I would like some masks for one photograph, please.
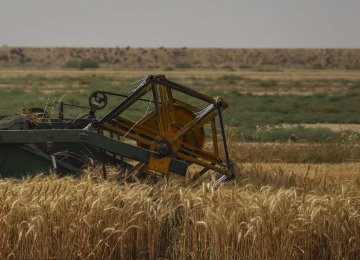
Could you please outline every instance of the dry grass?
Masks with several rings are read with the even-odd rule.
[[[348,144],[336,143],[309,144],[285,143],[253,143],[233,142],[230,146],[231,158],[237,162],[265,162],[288,163],[343,163],[360,162],[360,146],[356,143],[351,145],[351,139]]]
[[[208,69],[223,69],[234,70],[244,68],[248,68],[266,70],[276,70],[284,68],[331,69],[360,69],[360,49],[230,49],[208,48],[129,48],[26,48],[0,47],[0,66],[11,67],[17,66],[54,67],[64,67],[69,61],[76,60],[95,60],[101,67],[108,68],[133,69],[168,69],[168,70],[185,68]]]
[[[355,132],[360,132],[360,124],[346,124],[326,123],[316,123],[314,124],[300,124],[296,125],[292,124],[281,124],[274,127],[277,128],[291,128],[299,126],[307,128],[327,128],[335,132],[341,132],[349,130]]]
[[[8,69],[2,68],[0,71],[0,77],[4,78],[13,77],[38,76],[51,78],[54,77],[81,77],[94,75],[108,77],[112,76],[124,78],[141,78],[150,74],[164,74],[169,78],[187,78],[191,77],[216,79],[227,75],[236,76],[252,79],[269,80],[267,79],[280,80],[290,80],[294,81],[299,80],[316,80],[320,79],[333,80],[337,79],[360,80],[360,74],[359,70],[315,70],[293,69],[285,69],[281,71],[272,71],[240,70],[233,71],[223,70],[203,69],[179,70],[169,71],[149,69],[150,70],[121,70],[107,69],[85,70],[61,69],[35,69],[30,67],[25,69]]]
[[[81,179],[46,177],[39,177],[23,180],[8,180],[0,181],[0,258],[20,259],[74,259],[78,258],[103,259],[153,259],[160,258],[183,259],[357,259],[360,253],[360,186],[359,165],[340,165],[335,168],[331,165],[308,166],[299,165],[267,164],[256,163],[240,165],[238,181],[226,184],[215,191],[207,183],[196,189],[187,187],[177,180],[172,180],[168,183],[161,182],[152,187],[146,183],[120,184],[110,181],[100,181],[86,176]],[[316,175],[316,167],[321,169],[322,175]],[[343,177],[342,173],[348,170],[352,173]],[[326,172],[332,175],[327,177]]]

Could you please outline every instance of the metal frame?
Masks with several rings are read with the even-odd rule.
[[[110,153],[116,154],[143,163],[148,163],[151,155],[151,152],[142,148],[138,147],[103,136],[83,129],[53,129],[49,130],[0,130],[0,144],[42,144],[50,142],[55,144],[62,143],[69,143],[84,144],[92,146]],[[171,171],[185,176],[188,164],[185,162],[174,159],[172,159],[170,167]]]
[[[92,123],[91,127],[107,132],[112,136],[122,137],[124,136],[141,144],[149,146],[152,152],[156,154],[156,149],[159,145],[159,140],[166,140],[173,152],[169,157],[204,167],[197,175],[198,177],[209,170],[212,170],[228,177],[234,177],[234,171],[229,156],[225,131],[222,118],[222,111],[229,105],[220,98],[213,98],[191,89],[168,80],[162,75],[152,75],[148,77],[121,103],[99,120]],[[120,115],[138,100],[153,102],[155,105],[155,110],[158,115],[158,119],[159,131],[153,130]],[[195,129],[201,128],[211,122],[212,140],[214,149],[213,153],[202,149],[184,144],[181,140],[184,136]],[[195,112],[196,110],[199,114],[178,131],[175,137],[170,136],[169,131],[171,124],[175,119],[174,108],[174,104],[177,104]],[[189,104],[173,98],[172,91],[177,91],[206,102],[208,105],[203,108],[197,108]],[[219,149],[215,119],[218,115],[221,134],[224,146],[225,160],[222,159],[219,153]],[[170,170],[164,161],[165,166],[152,169],[151,166],[146,169],[150,170],[156,170],[163,174],[167,174]],[[147,92],[152,92],[153,96],[153,100],[146,100],[142,98]],[[156,165],[156,159],[160,164],[164,159],[153,157],[151,158],[152,166]]]
[[[221,112],[229,105],[221,99],[211,97],[168,80],[162,75],[150,75],[139,84],[129,96],[122,95],[109,92],[94,92],[89,99],[90,106],[88,118],[72,120],[64,119],[64,103],[60,103],[59,118],[55,119],[46,118],[35,124],[20,118],[0,121],[0,175],[2,170],[2,165],[10,163],[16,158],[16,154],[9,155],[7,151],[10,145],[18,148],[27,153],[29,160],[22,166],[26,172],[26,165],[32,165],[30,158],[39,158],[39,169],[43,169],[51,165],[53,169],[57,169],[57,162],[61,168],[77,174],[80,170],[78,166],[57,161],[56,152],[57,147],[62,146],[69,150],[69,154],[73,153],[99,161],[103,165],[104,175],[106,176],[105,165],[112,160],[117,164],[123,163],[123,157],[130,159],[137,162],[133,165],[126,164],[131,172],[143,171],[159,173],[166,176],[171,172],[185,176],[189,165],[195,164],[203,168],[191,177],[195,179],[210,170],[220,174],[220,179],[232,178],[235,174],[229,156],[225,131]],[[157,120],[157,128],[154,129],[143,124],[147,118],[134,122],[121,114],[137,101],[144,101],[151,102],[155,108],[153,112]],[[206,124],[210,124],[213,151],[206,151],[198,142],[187,142],[185,137],[196,136],[195,132],[203,133],[203,129]],[[126,99],[100,119],[96,118],[95,111],[107,105],[107,94],[126,97]],[[172,92],[179,92],[207,103],[202,107],[198,107],[175,98]],[[224,160],[220,154],[216,121],[219,117],[220,132],[223,142]],[[179,115],[184,116],[185,111],[189,117],[181,125],[177,124]],[[101,106],[97,106],[90,103],[101,95]],[[149,100],[142,98],[145,94],[151,92],[153,98]],[[137,142],[137,146],[127,143],[125,138]],[[4,130],[9,126],[10,130]]]

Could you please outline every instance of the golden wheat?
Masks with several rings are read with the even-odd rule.
[[[233,142],[230,145],[231,156],[234,161],[243,162],[255,162],[300,163],[343,163],[360,162],[360,148],[359,143],[349,142],[349,144],[333,143],[325,143],[317,144],[305,143],[301,144],[295,143],[255,143]]]
[[[128,259],[147,258],[216,259],[356,259],[360,253],[360,182],[358,173],[346,176],[346,183],[338,173],[339,180],[327,181],[324,174],[318,178],[313,172],[315,168],[280,165],[258,164],[244,164],[238,170],[240,175],[236,182],[226,184],[214,191],[210,185],[204,184],[195,189],[184,185],[176,180],[149,185],[145,183],[119,184],[114,181],[104,181],[89,175],[81,179],[48,177],[39,176],[31,179],[0,181],[0,258],[72,259],[76,258],[105,259],[113,258]],[[343,165],[336,169],[355,169],[356,165],[351,166]],[[321,171],[325,172],[332,166],[320,165]]]

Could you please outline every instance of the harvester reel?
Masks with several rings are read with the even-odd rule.
[[[171,137],[174,137],[184,126],[196,118],[193,112],[185,107],[177,105],[174,105],[174,121],[170,123],[170,126],[168,127],[167,140],[170,146],[178,144],[182,142],[190,146],[193,146],[199,149],[203,149],[205,142],[205,134],[203,126],[196,129],[192,129],[188,134],[184,135],[182,139],[174,143],[171,141]],[[143,126],[156,131],[157,136],[160,136],[159,121],[158,114],[162,114],[162,107],[160,107],[159,111],[154,111],[148,115],[137,124]],[[138,141],[138,146],[147,149],[151,148],[150,147],[139,142]],[[162,139],[159,143],[163,141]]]
[[[193,177],[198,177],[210,170],[228,178],[234,175],[227,149],[226,138],[221,113],[228,106],[221,98],[213,98],[167,80],[163,75],[147,77],[125,100],[97,122],[97,130],[106,135],[125,138],[136,142],[138,147],[149,151],[151,155],[148,162],[142,166],[141,170],[166,176],[174,170],[181,175],[186,175],[188,166],[196,165],[201,169]],[[154,110],[139,120],[135,121],[123,115],[127,109],[131,109],[131,105],[139,101],[146,101],[154,105]],[[205,150],[205,134],[204,125],[210,125],[213,151]],[[218,117],[225,154],[221,155],[217,138],[217,130],[216,119]],[[198,107],[188,101],[196,98],[203,103],[202,107]],[[190,96],[182,100],[176,98],[176,92]],[[148,93],[152,96],[149,100],[144,100],[143,96]]]

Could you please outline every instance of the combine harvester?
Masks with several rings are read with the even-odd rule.
[[[222,111],[229,105],[220,98],[213,98],[168,80],[162,75],[150,75],[145,79],[127,96],[110,92],[98,91],[91,94],[89,98],[89,112],[84,118],[64,118],[64,108],[67,104],[61,102],[57,104],[59,111],[57,118],[52,118],[42,109],[31,109],[32,112],[40,112],[38,117],[32,120],[22,115],[8,116],[0,118],[0,178],[18,178],[42,172],[54,171],[60,175],[65,175],[69,174],[80,175],[84,167],[99,164],[103,165],[103,173],[106,178],[106,165],[112,165],[121,169],[126,169],[127,176],[140,173],[148,173],[152,175],[168,176],[173,173],[186,176],[189,168],[193,167],[191,179],[196,179],[208,171],[214,173],[218,184],[225,179],[232,179],[235,175],[229,156],[222,116]],[[139,102],[147,102],[146,114],[137,121],[126,115]],[[107,105],[109,96],[123,97],[123,101],[117,104],[110,110]],[[208,137],[212,143],[211,149],[205,149],[206,136],[205,129],[209,132]],[[223,146],[219,148],[217,129],[219,125]],[[106,111],[105,106],[108,111],[102,116],[97,118],[96,114],[99,110]]]

